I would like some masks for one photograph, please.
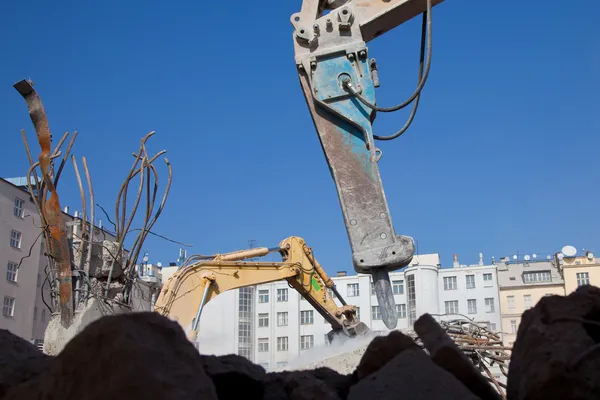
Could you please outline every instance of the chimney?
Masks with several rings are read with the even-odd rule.
[[[68,214],[69,212],[69,208],[70,207],[66,206],[64,208],[64,213]]]
[[[483,253],[479,253],[479,265],[482,266],[484,265],[483,258]]]
[[[337,276],[340,277],[347,276],[347,271],[337,271]]]
[[[458,256],[455,252],[453,260],[453,267],[455,268],[459,268],[460,264],[459,266]]]

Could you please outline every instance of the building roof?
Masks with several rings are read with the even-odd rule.
[[[549,261],[530,261],[528,262],[520,262],[510,263],[502,262],[497,265],[498,282],[500,289],[509,288],[537,286],[545,286],[564,285],[564,280],[553,262]],[[532,272],[550,272],[550,281],[537,280],[529,281],[524,281],[524,275]],[[536,276],[540,277],[541,275]]]

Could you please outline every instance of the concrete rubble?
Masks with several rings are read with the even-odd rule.
[[[351,399],[493,399],[526,400],[549,399],[600,399],[600,288],[582,287],[570,295],[545,297],[533,308],[525,312],[511,356],[506,395],[497,391],[495,386],[485,379],[474,363],[431,316],[425,314],[414,324],[418,340],[399,331],[373,338],[366,347],[360,346],[350,351],[356,358],[348,357],[349,362],[358,361],[349,373],[341,373],[326,366],[268,373],[261,367],[237,355],[217,356],[201,355],[188,340],[178,324],[156,313],[146,312],[106,316],[91,323],[69,341],[59,354],[52,357],[39,352],[34,346],[4,330],[0,331],[0,399],[12,400],[29,399],[235,399],[242,398],[261,399],[328,400]]]

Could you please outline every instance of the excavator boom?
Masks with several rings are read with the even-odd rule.
[[[196,342],[200,315],[205,304],[226,290],[284,280],[311,304],[319,314],[323,316],[332,327],[332,333],[342,333],[349,337],[369,332],[368,327],[357,319],[355,306],[347,305],[336,289],[334,284],[314,257],[312,251],[301,238],[291,237],[282,241],[276,249],[263,248],[253,249],[217,255],[211,259],[198,262],[182,267],[166,282],[159,295],[155,304],[155,311],[179,322],[186,331],[190,340]],[[278,251],[282,257],[282,262],[258,262],[242,260],[266,255],[273,251]],[[331,289],[343,305],[338,306],[327,289]]]

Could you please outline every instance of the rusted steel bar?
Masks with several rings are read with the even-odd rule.
[[[24,98],[29,110],[30,117],[35,128],[41,150],[39,161],[43,179],[51,197],[42,204],[42,212],[48,224],[49,236],[49,251],[58,268],[59,288],[59,302],[62,325],[66,327],[70,326],[73,318],[72,285],[72,277],[69,246],[66,226],[63,216],[58,195],[51,174],[51,134],[46,114],[41,99],[33,87],[31,82],[27,80],[21,80],[13,86]]]

